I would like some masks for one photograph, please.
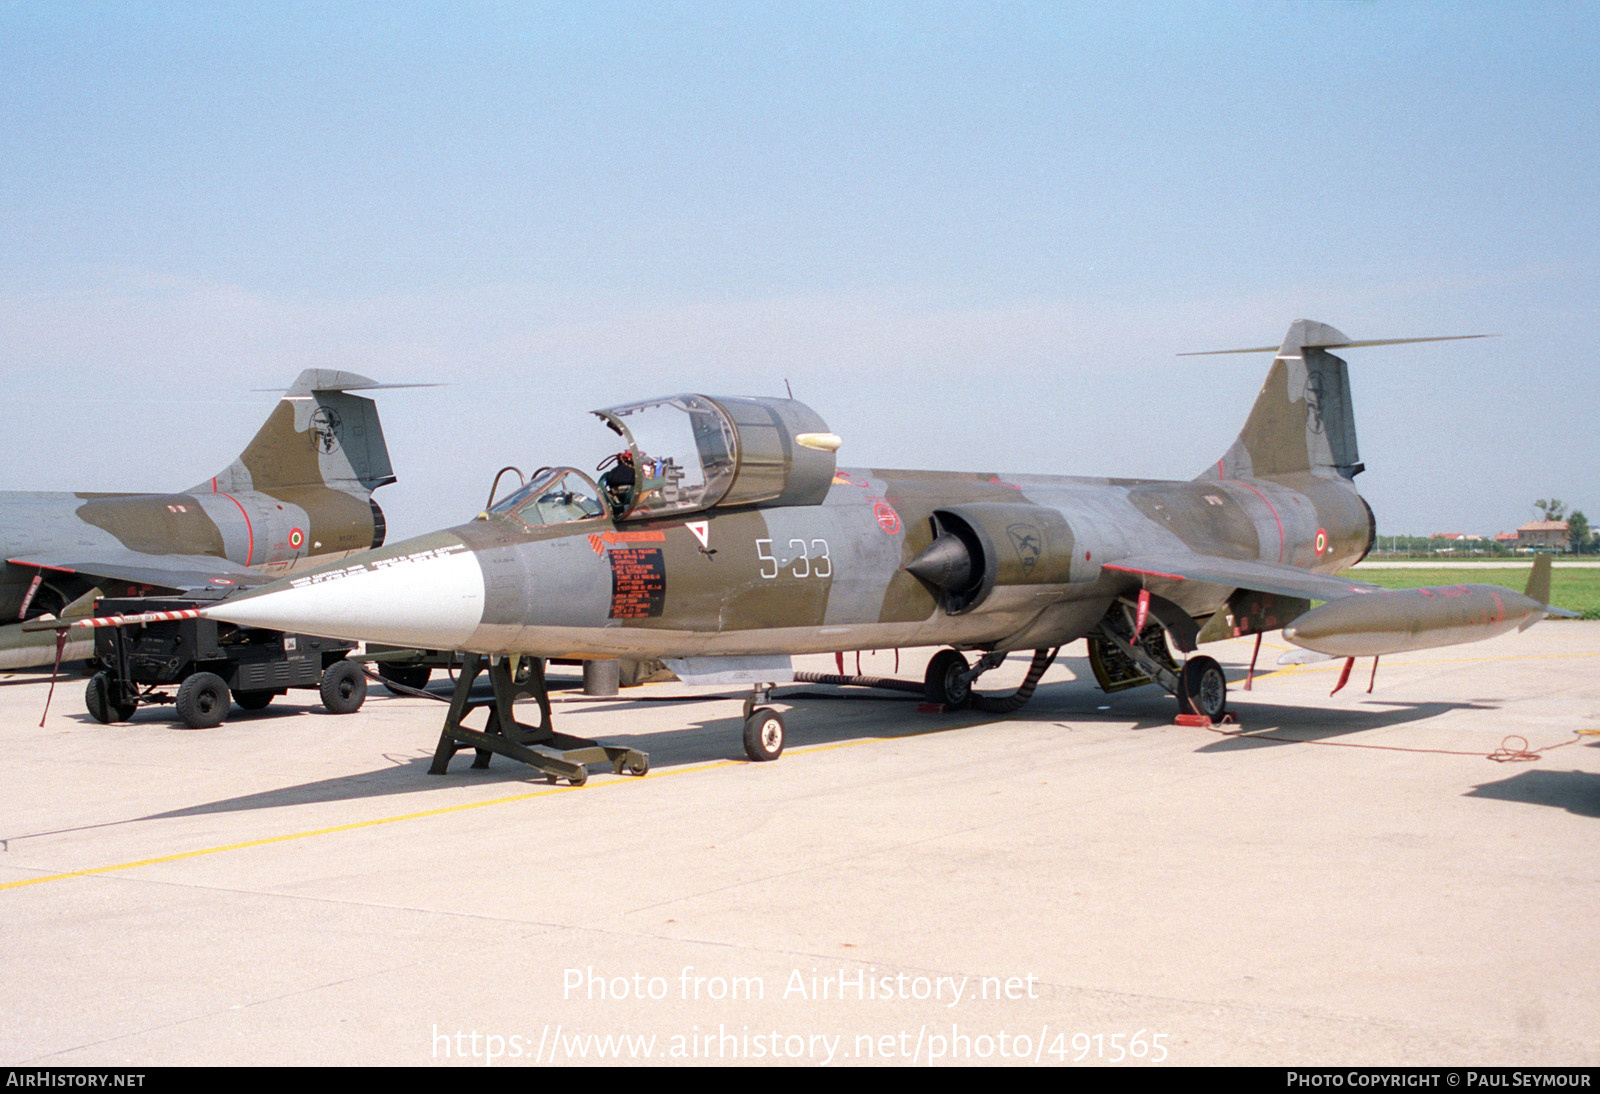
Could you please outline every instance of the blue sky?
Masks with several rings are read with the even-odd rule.
[[[0,489],[179,489],[212,474],[240,450],[282,386],[313,365],[448,387],[383,395],[381,407],[400,482],[378,495],[399,535],[469,518],[502,464],[595,463],[606,436],[586,410],[677,390],[781,394],[786,379],[844,438],[845,463],[1188,478],[1221,452],[1237,432],[1265,372],[1266,357],[1176,358],[1183,351],[1276,343],[1294,317],[1318,318],[1358,339],[1491,332],[1495,340],[1349,351],[1367,494],[1384,532],[1497,531],[1533,517],[1532,498],[1556,495],[1600,518],[1599,385],[1588,334],[1596,326],[1600,128],[1600,14],[1590,6],[1281,2],[1081,6],[996,4],[158,5],[0,3],[0,355],[9,423],[0,442]]]

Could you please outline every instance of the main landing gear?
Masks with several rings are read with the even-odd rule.
[[[922,685],[893,679],[798,672],[794,674],[795,682],[874,687],[919,692],[945,710],[975,709],[988,713],[1009,713],[1019,709],[1031,699],[1039,680],[1058,654],[1058,648],[1036,650],[1024,683],[1012,694],[1005,696],[980,695],[971,688],[976,678],[1005,661],[1006,652],[987,652],[972,666],[963,654],[955,649],[940,650],[929,662]],[[783,752],[786,728],[781,714],[767,705],[772,684],[758,684],[744,702],[744,746],[747,757],[755,763],[776,760]]]
[[[1136,605],[1118,600],[1090,637],[1092,662],[1101,687],[1109,692],[1153,681],[1177,699],[1179,718],[1202,718],[1213,725],[1227,718],[1227,683],[1223,669],[1213,657],[1194,654],[1196,629],[1192,619],[1179,608],[1142,593]],[[1166,635],[1172,636],[1181,651],[1190,654],[1180,667],[1167,649]]]
[[[542,659],[523,659],[514,674],[512,660],[504,655],[491,660],[480,654],[467,654],[464,660],[429,773],[444,774],[455,752],[470,748],[476,752],[473,769],[486,769],[494,752],[515,759],[543,772],[551,783],[565,778],[571,786],[582,786],[587,781],[589,763],[610,762],[617,774],[645,775],[649,769],[649,755],[633,749],[608,745],[555,732]],[[517,722],[513,708],[516,699],[524,696],[536,699],[541,719],[536,727]],[[472,684],[486,669],[492,685],[491,699],[471,699]],[[489,710],[483,730],[472,730],[461,723],[479,707]]]
[[[1227,684],[1224,673],[1219,663],[1207,655],[1188,657],[1179,675],[1178,690],[1176,694],[1181,713],[1203,716],[1213,723],[1220,723],[1226,713]]]
[[[1031,699],[1044,673],[1054,661],[1059,651],[1058,647],[1036,650],[1024,680],[1014,693],[1000,696],[976,693],[972,686],[980,676],[1001,664],[1009,656],[1007,652],[991,651],[983,654],[976,663],[969,664],[964,654],[954,649],[942,649],[930,659],[922,683],[888,678],[795,672],[795,682],[872,688],[915,693],[923,696],[930,705],[945,711],[972,709],[987,713],[1004,714],[1018,711]],[[749,722],[754,704],[765,701],[765,691],[759,688],[757,696],[746,700],[747,752],[753,759],[776,758],[772,756],[759,756],[751,750]]]
[[[929,660],[924,679],[924,693],[929,703],[941,705],[948,710],[959,710],[969,706],[987,713],[1009,713],[1019,709],[1031,699],[1041,677],[1055,659],[1060,648],[1036,650],[1023,684],[1012,695],[1000,697],[983,695],[973,692],[973,683],[983,674],[1002,663],[1007,655],[1003,652],[987,652],[971,667],[962,653],[953,649],[942,649]]]

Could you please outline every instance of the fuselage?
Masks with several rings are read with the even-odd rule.
[[[389,546],[228,601],[217,617],[338,637],[481,652],[580,657],[670,657],[818,652],[940,644],[1004,650],[1056,646],[1090,632],[1116,598],[1140,587],[1140,576],[1115,568],[1119,559],[1180,551],[1334,572],[1356,561],[1369,546],[1369,513],[1347,479],[1307,474],[1298,481],[1213,478],[1186,482],[847,469],[838,471],[820,504],[716,509],[663,519],[616,521],[605,515],[532,526],[514,515],[492,512],[465,524]],[[990,584],[970,607],[948,612],[936,589],[904,568],[936,538],[936,518],[983,525]],[[1218,610],[1232,588],[1179,581],[1168,597],[1197,619]]]

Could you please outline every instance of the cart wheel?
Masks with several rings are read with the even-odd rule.
[[[431,678],[432,668],[424,664],[400,664],[380,662],[378,666],[378,674],[383,678],[386,687],[390,681],[402,686],[418,690],[424,689]],[[391,693],[399,695],[406,694],[389,687]]]
[[[234,701],[243,709],[247,711],[256,711],[266,708],[270,703],[277,693],[270,690],[254,690],[252,691],[239,691],[234,694]]]
[[[88,712],[95,720],[103,724],[109,724],[129,720],[137,707],[137,703],[117,704],[111,698],[113,687],[109,674],[102,671],[91,677],[86,686],[85,701]]]
[[[960,652],[953,649],[944,649],[935,654],[928,664],[924,684],[926,698],[930,703],[942,704],[951,711],[965,707],[971,698],[971,683],[960,678],[969,668],[967,660]]]
[[[1226,710],[1226,677],[1219,663],[1209,656],[1195,656],[1186,661],[1180,674],[1178,696],[1180,713],[1203,715],[1215,723],[1220,721]]]
[[[329,712],[336,714],[349,714],[358,711],[363,704],[366,696],[366,678],[358,664],[348,660],[341,660],[324,670],[319,689],[322,703]]]
[[[745,750],[748,758],[756,762],[774,761],[782,754],[785,742],[785,726],[781,715],[773,708],[759,707],[745,720],[743,737]]]
[[[649,772],[649,758],[647,754],[639,753],[629,757],[626,765],[627,771],[630,775],[642,777]]]
[[[229,689],[221,677],[209,672],[198,672],[186,678],[179,687],[176,703],[177,713],[185,724],[194,729],[211,728],[221,724],[225,717],[231,701]]]

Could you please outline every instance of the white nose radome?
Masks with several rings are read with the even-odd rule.
[[[434,649],[457,649],[480,626],[485,598],[484,576],[475,556],[464,544],[318,572],[284,580],[203,610],[204,616],[240,625],[359,641],[363,640]]]

